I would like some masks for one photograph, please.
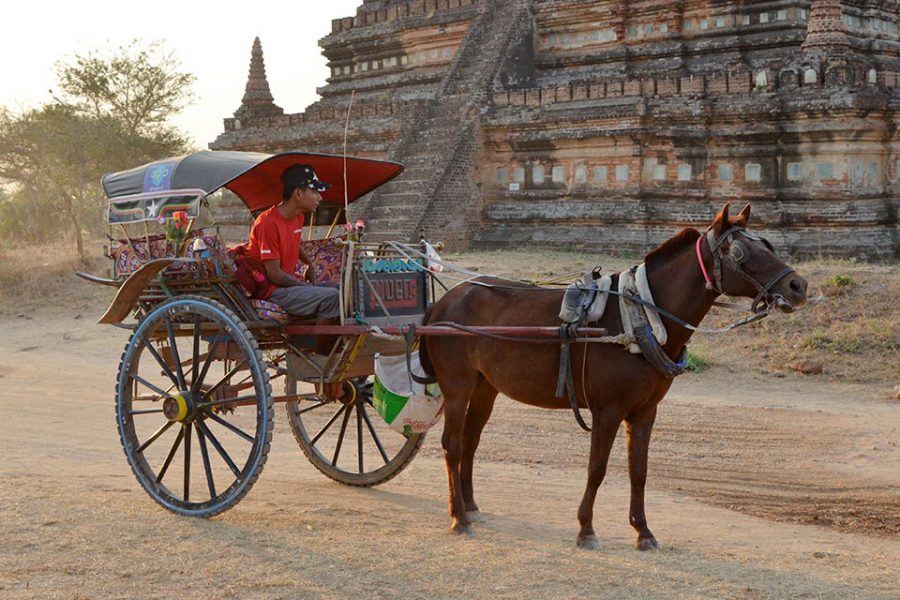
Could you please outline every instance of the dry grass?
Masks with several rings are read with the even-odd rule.
[[[853,382],[881,382],[891,387],[900,381],[900,313],[895,302],[900,292],[900,270],[897,265],[880,265],[860,264],[847,261],[811,261],[794,265],[810,282],[809,305],[792,315],[778,315],[734,334],[734,343],[723,344],[709,336],[699,336],[697,350],[729,365],[746,364],[760,371],[777,374],[800,370],[803,362],[822,365],[825,377]],[[711,322],[724,322],[725,318],[717,316]]]
[[[103,244],[100,240],[86,243],[86,254],[90,257],[86,266],[80,262],[74,247],[70,242],[61,242],[50,245],[36,246],[20,246],[0,245],[0,314],[17,313],[29,313],[41,308],[57,307],[61,310],[82,310],[97,302],[98,315],[103,310],[99,303],[109,301],[112,289],[90,284],[74,275],[76,269],[108,277],[111,262],[103,256]]]

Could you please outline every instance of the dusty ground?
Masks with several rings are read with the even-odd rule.
[[[603,547],[594,553],[575,549],[576,508],[583,489],[588,441],[566,412],[539,411],[501,398],[485,433],[476,468],[476,494],[486,518],[472,539],[457,539],[447,534],[446,488],[438,435],[432,434],[419,457],[396,479],[377,489],[351,489],[329,481],[304,460],[278,409],[272,451],[261,480],[240,504],[220,517],[205,521],[181,518],[163,511],[139,488],[122,454],[113,417],[113,383],[126,332],[92,324],[103,310],[104,290],[66,291],[29,305],[6,302],[0,313],[0,598],[407,598],[817,598],[900,598],[900,404],[891,393],[900,376],[893,367],[896,353],[883,354],[884,377],[851,383],[860,377],[805,377],[790,371],[773,374],[766,365],[724,355],[701,373],[680,377],[661,407],[651,450],[647,516],[663,550],[638,554],[627,519],[628,497],[624,444],[619,440],[598,499],[595,524]],[[497,272],[496,257],[465,255],[459,260]],[[513,273],[547,257],[525,256],[504,264]],[[735,390],[753,390],[752,400],[742,399]],[[889,269],[889,285],[896,285],[896,270]]]

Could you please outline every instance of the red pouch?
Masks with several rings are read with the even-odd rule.
[[[248,256],[246,244],[243,244],[229,250],[229,254],[233,257],[236,265],[235,278],[249,297],[256,299],[267,299],[276,286],[267,279],[265,264],[260,260]]]

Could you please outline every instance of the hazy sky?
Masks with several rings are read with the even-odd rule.
[[[3,33],[0,37],[0,104],[15,110],[49,101],[49,90],[55,86],[54,63],[75,53],[97,48],[115,48],[136,39],[160,40],[179,57],[184,69],[198,77],[194,87],[196,101],[175,119],[175,124],[189,133],[199,148],[204,148],[223,130],[222,119],[231,115],[239,106],[246,82],[253,39],[258,35],[262,43],[268,79],[276,103],[288,112],[299,112],[316,99],[316,88],[322,86],[329,74],[317,41],[329,33],[332,19],[354,15],[362,0],[233,1],[201,2],[165,0],[143,3],[102,0],[85,0],[65,3],[28,0],[3,4]]]

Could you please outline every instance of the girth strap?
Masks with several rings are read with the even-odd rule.
[[[577,326],[573,324],[566,324],[561,326],[559,330],[560,344],[560,361],[559,372],[556,391],[556,397],[561,398],[565,392],[567,396],[577,422],[583,430],[590,432],[591,428],[586,424],[581,415],[575,390],[574,380],[572,375],[571,364],[571,345],[572,341],[576,336]]]

